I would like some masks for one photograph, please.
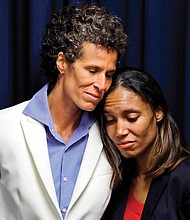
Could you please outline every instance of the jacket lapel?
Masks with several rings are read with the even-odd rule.
[[[68,210],[68,212],[77,200],[82,193],[86,187],[91,178],[97,164],[102,151],[103,147],[99,133],[99,129],[97,123],[95,123],[92,127],[89,132],[89,136],[86,148],[80,170],[78,176],[77,180],[73,194]]]
[[[152,219],[151,218],[151,216],[156,206],[159,201],[161,195],[167,183],[167,176],[161,176],[152,181],[150,188],[145,204],[142,215],[141,219],[144,220]]]
[[[21,127],[22,125],[24,135],[26,139],[27,145],[30,151],[36,167],[36,169],[42,181],[49,196],[53,202],[53,203],[60,214],[61,217],[61,215],[58,204],[56,194],[53,180],[51,170],[48,152],[47,142],[46,137],[46,133],[43,125],[39,123],[33,119],[29,117],[24,115],[22,119],[21,120]]]

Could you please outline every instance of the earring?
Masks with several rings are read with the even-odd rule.
[[[157,115],[156,118],[157,122],[158,122],[162,119],[163,115]]]

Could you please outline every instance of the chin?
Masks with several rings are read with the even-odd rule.
[[[95,110],[96,106],[97,105],[91,105],[93,106],[89,106],[86,108],[87,109],[85,110],[90,112]]]
[[[83,101],[85,100],[81,101],[82,102],[78,103],[78,107],[82,110],[91,112],[92,111],[96,109],[94,108],[96,108],[98,103],[94,102],[96,103],[89,101]]]
[[[136,155],[128,153],[122,152],[121,151],[122,156],[127,159],[134,158],[135,156]]]
[[[82,110],[86,111],[91,112],[97,107],[94,107],[90,108],[85,108]]]
[[[93,111],[96,107],[96,105],[81,105],[77,106],[80,107],[78,108],[84,111],[89,111],[89,112]]]

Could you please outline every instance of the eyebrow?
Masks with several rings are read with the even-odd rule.
[[[121,112],[125,114],[136,113],[140,113],[140,111],[136,109],[132,108],[128,108],[130,109],[127,109]],[[108,113],[106,114],[111,113],[113,112],[111,110],[110,112],[108,108],[108,110],[104,109],[103,113],[105,114]]]
[[[136,109],[132,108],[125,110],[122,112],[127,113],[140,113],[140,111]]]
[[[99,70],[103,69],[95,64],[90,65],[92,64],[88,64],[88,66],[87,64],[85,68],[89,69],[87,68],[93,68],[99,71]],[[111,72],[115,73],[116,72],[116,68],[112,68],[114,69],[108,69],[107,72]]]

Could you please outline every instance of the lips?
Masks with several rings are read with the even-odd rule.
[[[98,101],[99,102],[102,98],[102,96],[92,93],[85,93],[91,98],[89,99],[93,99],[92,100],[97,102]]]
[[[125,141],[117,143],[116,144],[118,148],[125,149],[131,148],[135,143],[135,141],[129,140],[130,141]]]

